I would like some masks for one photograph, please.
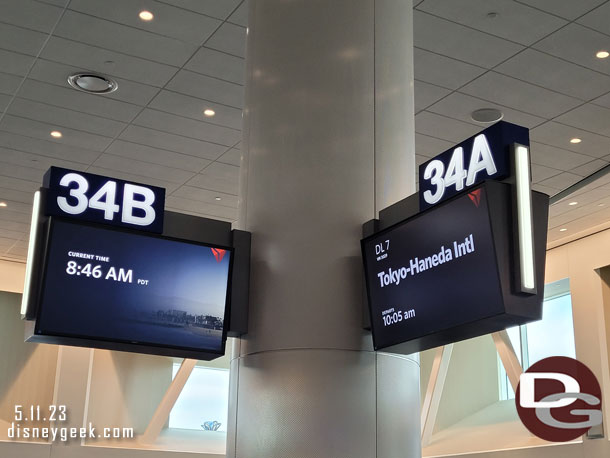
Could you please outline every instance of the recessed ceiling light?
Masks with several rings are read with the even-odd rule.
[[[481,108],[483,109],[478,109],[472,112],[471,115],[472,120],[481,123],[486,123],[484,124],[493,123],[499,121],[503,118],[503,114],[500,110],[493,108]]]
[[[0,202],[0,207],[7,207],[7,203],[5,202]]]
[[[74,88],[81,91],[97,94],[107,94],[116,91],[118,87],[118,83],[112,79],[103,75],[87,72],[80,72],[70,75],[68,78],[68,83]]]
[[[609,52],[604,50],[601,50],[596,53],[596,57],[600,59],[604,59],[610,56],[610,54]]]
[[[583,141],[579,138],[575,137],[575,138],[570,139],[570,143],[574,144],[578,144],[582,142]]]
[[[154,16],[150,11],[144,10],[139,13],[139,15],[140,19],[147,22],[153,20]]]
[[[487,15],[488,18],[493,19],[497,18],[498,17],[498,13],[496,12],[489,12]]]
[[[567,231],[567,228],[563,228],[559,229],[560,232],[564,232]]]
[[[203,112],[206,117],[213,117],[215,115],[215,111],[212,109],[205,109],[204,112]]]
[[[53,131],[49,134],[54,138],[62,138],[63,135],[62,134],[60,131]]]
[[[568,204],[570,206],[574,206],[578,204],[578,203],[577,201],[573,201]]]
[[[215,197],[216,202],[217,201],[220,201],[221,199],[221,197]]]
[[[606,205],[604,203],[600,203],[599,205],[598,203],[598,207],[603,207]]]

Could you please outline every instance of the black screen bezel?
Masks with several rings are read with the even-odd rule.
[[[46,231],[44,241],[44,259],[40,285],[40,291],[36,303],[37,309],[33,335],[50,337],[83,340],[83,346],[97,348],[94,344],[98,342],[116,344],[115,350],[134,352],[133,346],[148,350],[143,353],[165,355],[165,352],[153,353],[150,349],[167,349],[176,352],[184,351],[190,353],[189,358],[194,353],[221,355],[225,355],[228,329],[230,325],[231,291],[232,276],[234,261],[234,247],[182,239],[161,234],[137,232],[131,229],[122,227],[112,227],[107,225],[53,216],[49,216],[46,226]],[[75,334],[40,332],[39,326],[40,322],[40,315],[43,307],[49,263],[49,251],[52,245],[54,224],[55,220],[75,226],[84,226],[114,232],[128,233],[135,237],[153,238],[206,247],[223,249],[230,252],[227,286],[221,346],[220,350],[203,348],[168,345],[156,343],[132,341]],[[67,341],[65,345],[75,345]],[[107,345],[99,348],[108,348]]]
[[[498,260],[496,237],[491,219],[489,195],[486,184],[493,180],[487,180],[477,185],[467,189],[443,201],[438,204],[427,208],[407,218],[370,235],[361,239],[361,249],[365,279],[366,294],[373,345],[375,351],[401,344],[401,343],[415,341],[436,334],[445,332],[451,329],[457,328],[469,323],[472,323],[495,316],[501,315],[502,312],[465,323],[459,324],[452,327],[442,329],[381,347],[377,345],[375,322],[373,318],[373,303],[371,295],[370,282],[370,277],[365,246],[371,240],[405,225],[429,212],[433,212],[439,208],[450,204],[454,201],[477,189],[485,189],[486,198],[485,203],[487,211],[487,217],[493,245],[493,257],[495,261],[495,272],[497,279],[497,284],[500,295],[503,299],[503,289]],[[464,337],[458,340],[468,339],[470,337]]]

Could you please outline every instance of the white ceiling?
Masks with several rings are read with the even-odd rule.
[[[243,96],[243,70],[247,5],[241,0],[0,0],[0,199],[9,205],[0,209],[0,257],[23,260],[26,254],[32,194],[50,164],[164,186],[168,190],[167,209],[230,221],[236,218]],[[506,120],[531,128],[535,188],[553,195],[610,162],[610,60],[595,59],[595,51],[610,48],[610,2],[599,0],[415,0],[415,45],[416,151],[419,164],[483,128],[469,118],[476,108],[497,107],[504,112]],[[602,180],[580,191],[576,207],[562,201],[551,209],[549,241],[610,220],[610,180]],[[101,72],[118,80],[120,91],[104,96],[85,94],[67,87],[66,78],[70,73],[85,70]],[[142,8],[155,12],[155,20],[145,23],[137,17]],[[202,117],[202,111],[211,106],[217,113],[213,118]],[[64,136],[56,141],[48,135],[53,130],[60,130]],[[578,146],[568,142],[573,136],[583,138]]]
[[[415,3],[415,70],[416,148],[418,165],[481,129],[481,125],[471,120],[470,114],[474,109],[492,107],[502,110],[505,120],[530,128],[534,189],[553,195],[610,163],[610,59],[602,60],[595,57],[597,50],[610,50],[610,2],[602,0],[425,0]],[[601,179],[550,208],[549,241],[553,242],[580,231],[610,221],[610,180]],[[582,138],[581,144],[572,144],[569,140],[575,137]]]
[[[0,0],[0,199],[9,205],[0,209],[0,256],[21,259],[26,255],[32,192],[39,187],[43,173],[51,164],[158,185],[167,188],[167,209],[230,221],[236,218],[241,132],[241,112],[244,94],[243,82],[246,6],[241,0],[70,0]],[[104,96],[86,94],[69,88],[65,80],[70,73],[83,70],[98,71],[118,80],[120,90]],[[154,11],[155,19],[148,23],[141,21],[137,14],[143,9]],[[206,119],[202,113],[205,108],[214,108],[216,116]],[[49,134],[53,130],[62,131],[63,137],[55,141]]]

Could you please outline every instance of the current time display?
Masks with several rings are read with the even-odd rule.
[[[98,279],[103,277],[106,280],[112,280],[127,283],[132,283],[133,279],[133,272],[130,268],[128,270],[121,268],[110,267],[105,273],[102,269],[102,265],[93,266],[92,264],[88,263],[83,266],[78,264],[76,261],[68,261],[66,271],[67,274],[80,276],[81,275]]]
[[[105,256],[69,251],[67,255],[71,258],[81,258],[85,260],[84,262],[79,262],[73,259],[68,260],[65,269],[66,274],[71,276],[105,280],[123,283],[145,286],[149,286],[149,279],[135,277],[133,269],[114,266],[110,265],[110,258]],[[86,262],[86,260],[92,260],[97,262]]]

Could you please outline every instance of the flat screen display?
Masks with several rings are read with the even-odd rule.
[[[465,324],[504,313],[503,299],[492,233],[485,187],[479,187],[471,192],[457,197],[362,241],[372,330],[375,348],[380,349],[419,338]]]
[[[223,354],[226,336],[225,321],[227,316],[228,290],[232,259],[232,248],[207,245],[156,236],[144,235],[86,224],[53,219],[50,224],[42,288],[34,334],[71,337],[192,350]]]

